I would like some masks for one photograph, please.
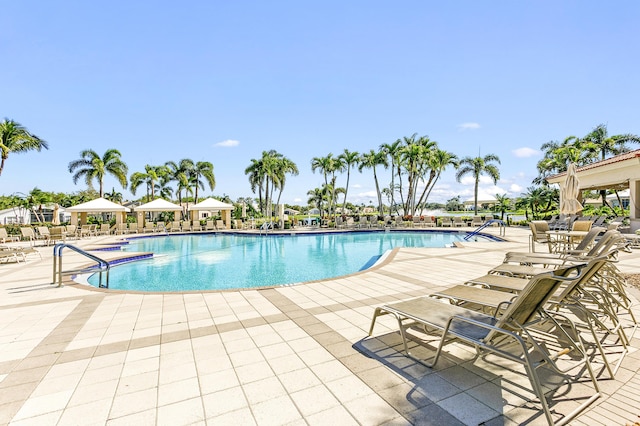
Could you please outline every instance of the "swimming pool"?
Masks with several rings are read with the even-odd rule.
[[[123,249],[128,252],[154,252],[153,258],[128,263],[110,269],[109,289],[154,292],[166,291],[171,292],[205,290],[217,290],[285,285],[347,275],[369,267],[385,252],[396,247],[446,247],[463,240],[467,233],[430,231],[416,232],[395,231],[391,232],[359,232],[281,235],[258,235],[221,233],[154,237],[132,239]],[[97,274],[89,278],[89,283],[97,287],[98,279]]]

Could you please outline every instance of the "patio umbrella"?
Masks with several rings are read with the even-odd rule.
[[[243,220],[245,217],[246,219],[247,213],[246,203],[244,201],[242,204],[242,216]]]
[[[53,210],[52,225],[60,225],[59,209],[59,205],[56,203]]]
[[[570,163],[567,170],[566,180],[561,192],[561,197],[562,199],[560,209],[560,214],[570,215],[575,214],[583,210],[583,207],[578,200],[579,190],[579,183],[576,172],[576,168],[574,163]]]

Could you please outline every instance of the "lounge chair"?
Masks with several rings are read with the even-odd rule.
[[[441,226],[444,227],[452,227],[453,225],[453,221],[452,217],[446,216],[441,218]]]
[[[381,315],[390,314],[396,318],[402,339],[406,355],[428,367],[435,366],[445,345],[454,339],[471,345],[479,354],[488,352],[523,365],[532,387],[533,391],[538,398],[548,423],[555,424],[536,369],[543,365],[550,367],[562,375],[568,372],[559,368],[556,362],[558,358],[570,352],[577,352],[576,357],[580,358],[578,363],[586,367],[595,391],[589,398],[561,421],[566,422],[599,397],[599,388],[589,360],[581,343],[574,326],[569,322],[571,333],[567,332],[554,317],[543,309],[549,299],[563,283],[576,278],[569,276],[585,266],[577,265],[536,276],[530,280],[523,291],[509,304],[500,317],[492,316],[454,305],[447,305],[433,298],[425,297],[397,303],[376,308],[372,319],[369,335],[372,334],[376,319]],[[415,325],[422,326],[424,331],[431,330],[440,332],[440,340],[432,362],[427,362],[412,355],[407,344],[407,329]],[[553,323],[557,332],[570,347],[562,349],[555,353],[549,353],[544,344],[540,343],[530,330],[531,323],[542,319]]]
[[[81,225],[80,232],[80,236],[81,238],[86,237],[90,237],[95,235],[94,230],[93,232],[92,225]]]
[[[474,216],[473,216],[470,227],[475,227],[482,226],[484,223],[481,216],[476,215]]]
[[[593,222],[589,220],[575,220],[572,225],[572,231],[587,231],[587,232],[591,229]],[[571,236],[570,239],[570,244],[572,245],[580,243],[584,237],[578,236]]]
[[[74,225],[70,224],[65,226],[67,235],[67,238],[73,238],[77,239],[79,237],[77,225]]]
[[[0,242],[4,243],[8,242],[19,241],[20,237],[16,235],[12,235],[7,233],[6,229],[3,227],[1,228],[0,229]]]
[[[130,222],[129,224],[128,222],[127,228],[129,233],[137,233],[138,231],[138,226],[137,222]]]
[[[49,237],[51,242],[62,241],[60,242],[65,242],[66,240],[66,230],[64,226],[54,226],[49,229]]]
[[[224,221],[220,219],[216,220],[216,229],[219,230],[225,230],[226,228]]]
[[[156,232],[155,225],[152,221],[148,220],[150,221],[146,221],[143,229],[142,230],[143,233],[152,233]]]
[[[202,231],[202,226],[200,220],[195,220],[191,221],[191,231]]]
[[[372,228],[377,228],[378,226],[378,216],[376,215],[371,215],[373,216],[369,216],[369,227]]]
[[[460,216],[454,216],[452,225],[455,227],[463,227],[466,225],[465,223]]]
[[[579,320],[576,324],[587,325],[593,338],[593,343],[600,353],[610,377],[614,378],[624,356],[628,351],[627,346],[628,342],[618,319],[614,317],[609,318],[614,325],[609,329],[602,323],[601,314],[610,315],[606,308],[600,305],[600,311],[596,312],[588,305],[593,298],[590,288],[592,282],[597,282],[599,274],[610,261],[610,256],[603,256],[591,260],[576,279],[562,285],[549,300],[550,308],[562,307],[574,313]],[[490,289],[467,285],[459,285],[434,293],[431,297],[447,299],[459,306],[465,304],[480,305],[497,311],[512,299],[514,295],[522,291],[528,284],[528,280],[504,277],[499,285],[490,287]],[[607,355],[597,334],[597,330],[605,330],[616,335],[619,341],[621,349],[619,358],[616,366],[612,368]]]
[[[415,227],[421,227],[422,223],[421,224],[420,216],[413,216],[412,219],[412,226]]]
[[[96,232],[96,235],[110,235],[111,232],[110,225],[109,223],[102,223]]]
[[[424,216],[421,222],[422,222],[422,225],[426,227],[435,227],[436,225],[436,224],[431,216]]]
[[[405,226],[405,224],[403,220],[403,217],[399,215],[398,214],[395,218],[395,226],[397,227],[401,227]]]
[[[36,240],[39,239],[36,235],[32,227],[21,227],[20,230],[22,237],[23,240],[25,240],[29,241],[31,245],[35,245]]]
[[[30,254],[37,254],[42,260],[42,256],[40,252],[34,248],[30,247],[14,247],[0,246],[0,259],[5,260],[14,259],[18,264],[20,258],[24,261],[26,261],[26,256]]]
[[[170,223],[168,228],[167,229],[168,232],[179,232],[182,230],[181,227],[180,221],[174,221]]]
[[[207,220],[205,224],[205,231],[211,231],[215,230],[215,225],[213,221],[211,220]]]

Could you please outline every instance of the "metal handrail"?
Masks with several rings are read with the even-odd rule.
[[[504,236],[506,232],[506,230],[505,232],[506,226],[505,222],[499,219],[492,219],[488,221],[487,221],[482,225],[480,226],[475,230],[463,238],[466,242],[467,241],[472,237],[478,234],[485,228],[494,223],[498,223],[500,227],[500,236]]]
[[[98,267],[100,271],[99,288],[108,288],[109,280],[109,272],[110,266],[109,262],[99,257],[89,253],[73,245],[65,243],[58,243],[53,248],[53,284],[58,284],[58,288],[62,286],[62,252],[64,248],[68,248],[98,263]],[[104,286],[102,283],[102,272],[106,272],[106,278]]]

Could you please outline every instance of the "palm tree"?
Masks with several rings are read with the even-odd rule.
[[[449,166],[452,165],[457,168],[458,166],[458,157],[452,153],[435,147],[430,153],[428,160],[427,159],[429,170],[429,177],[422,194],[416,206],[421,206],[426,203],[433,188],[441,176],[442,172]]]
[[[263,198],[263,192],[265,180],[265,176],[263,170],[263,164],[262,160],[255,159],[251,159],[251,163],[245,170],[245,175],[249,175],[249,180],[251,191],[255,194],[258,190],[258,206],[261,213],[264,214],[265,205]]]
[[[511,206],[511,201],[506,194],[497,194],[495,195],[496,199],[496,203],[495,208],[496,210],[501,212],[501,220],[504,220],[504,216],[505,212],[509,210]]]
[[[389,188],[387,192],[390,199],[390,205],[393,210],[395,203],[395,198],[394,196],[396,187],[395,182],[396,169],[399,164],[399,154],[402,147],[402,139],[398,139],[394,142],[380,145],[380,150],[384,151],[390,160],[391,174],[391,180]],[[398,177],[400,176],[398,173]]]
[[[323,184],[323,188],[315,188],[307,192],[307,195],[309,195],[308,204],[314,206],[318,208],[320,213],[320,217],[324,216],[323,215],[323,205],[326,200],[328,191],[328,186]]]
[[[119,182],[123,188],[127,188],[127,175],[128,167],[121,159],[121,153],[115,149],[108,149],[101,158],[94,150],[85,150],[80,153],[81,158],[73,161],[69,163],[68,167],[69,173],[74,173],[73,180],[75,185],[80,178],[84,178],[89,187],[93,179],[97,179],[99,183],[99,193],[100,197],[104,197],[104,178],[106,173],[113,175]]]
[[[344,214],[346,206],[347,195],[349,186],[350,178],[350,172],[352,168],[358,164],[359,158],[360,156],[358,152],[352,152],[344,148],[344,152],[338,156],[341,166],[341,170],[346,170],[347,174],[346,186],[345,186],[343,203],[342,210],[343,214]]]
[[[147,164],[145,167],[145,172],[136,172],[131,175],[130,180],[130,191],[135,195],[137,190],[140,185],[144,184],[146,185],[147,195],[146,194],[147,201],[151,201],[155,199],[155,191],[159,182],[168,172],[168,168],[165,166],[152,166]]]
[[[195,187],[195,203],[199,202],[198,201],[198,188],[205,189],[205,182],[208,186],[212,192],[215,187],[216,183],[214,173],[213,171],[214,167],[212,163],[204,161],[196,163],[190,174],[190,180],[191,184]]]
[[[383,152],[378,152],[371,150],[367,153],[363,153],[360,157],[359,164],[358,168],[361,173],[364,168],[371,168],[373,171],[375,185],[377,194],[378,202],[379,214],[383,214],[382,194],[380,189],[376,171],[376,166],[383,166],[385,169],[388,168],[387,155]]]
[[[608,133],[606,124],[600,124],[581,140],[590,144],[590,150],[594,157],[599,155],[601,160],[605,160],[608,154],[617,155],[629,151],[627,144],[630,143],[640,143],[640,136],[632,134],[625,134],[609,136]],[[603,206],[607,205],[606,196],[606,190],[602,189],[600,192]]]
[[[10,152],[20,153],[34,150],[39,151],[43,148],[48,149],[47,142],[30,133],[25,127],[14,121],[5,118],[0,124],[0,176]]]
[[[286,180],[286,175],[290,174],[295,176],[299,174],[299,171],[296,164],[288,158],[282,156],[278,158],[276,169],[276,173],[277,179],[274,188],[277,188],[279,191],[276,203],[279,206],[282,193],[283,192]]]
[[[474,189],[474,214],[477,215],[478,211],[477,205],[478,203],[478,189],[480,177],[483,174],[487,174],[493,181],[495,185],[500,178],[498,167],[490,163],[495,162],[500,164],[500,160],[498,156],[494,154],[489,154],[483,157],[465,157],[460,162],[460,167],[456,174],[456,179],[459,183],[465,175],[471,174],[475,180]]]
[[[195,167],[194,162],[190,159],[183,159],[176,163],[172,161],[164,163],[168,170],[168,177],[170,181],[176,181],[176,190],[179,205],[182,205],[182,192],[185,191],[190,192],[189,176]]]
[[[340,170],[342,166],[340,159],[336,157],[335,158],[331,152],[325,157],[316,157],[312,158],[311,163],[312,172],[314,172],[318,169],[322,171],[324,178],[324,183],[327,187],[330,185],[332,189],[336,187],[336,179],[335,175],[336,171]],[[331,215],[333,207],[335,203],[335,191],[330,192],[328,214]],[[331,180],[327,179],[331,174]]]
[[[122,203],[123,199],[123,194],[114,190],[116,189],[112,187],[112,191],[109,193],[110,192],[105,193],[105,199],[106,199],[115,203]]]

